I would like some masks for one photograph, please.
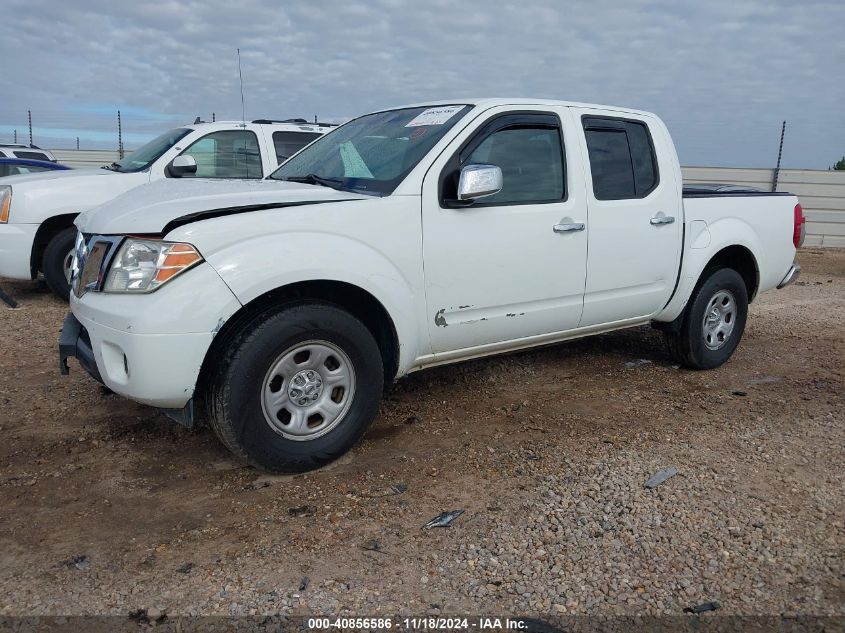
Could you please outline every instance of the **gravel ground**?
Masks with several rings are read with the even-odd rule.
[[[142,609],[152,618],[166,615],[518,613],[543,617],[565,614],[681,615],[685,608],[717,600],[721,614],[845,615],[845,407],[845,251],[804,251],[799,256],[805,272],[795,286],[765,294],[752,306],[747,333],[732,361],[713,372],[689,372],[672,365],[656,332],[644,327],[534,351],[421,372],[390,389],[374,427],[352,453],[321,472],[293,477],[268,476],[236,463],[205,428],[185,431],[150,409],[104,392],[74,364],[70,378],[57,375],[56,339],[66,307],[34,284],[2,283],[22,303],[19,310],[0,309],[0,427],[5,441],[0,446],[0,615],[129,614]],[[450,528],[420,529],[441,511],[464,509]],[[679,472],[654,489],[643,487],[650,475],[672,466]]]

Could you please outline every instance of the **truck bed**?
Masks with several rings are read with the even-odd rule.
[[[693,184],[684,184],[682,194],[684,198],[719,197],[770,196],[788,196],[793,194],[786,192],[769,192],[753,187],[747,187],[738,185],[718,183],[697,183]]]

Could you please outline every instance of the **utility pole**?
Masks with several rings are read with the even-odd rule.
[[[784,139],[786,122],[785,119],[782,124],[782,128],[780,140],[779,150],[777,162],[773,177],[772,192],[776,192],[778,183]]]
[[[31,147],[33,145],[33,141],[32,122],[31,110],[28,110],[28,115],[29,137],[29,143]]]
[[[124,151],[122,139],[122,127],[121,114],[120,110],[117,111],[118,133],[118,148],[119,158],[122,159],[124,158]]]

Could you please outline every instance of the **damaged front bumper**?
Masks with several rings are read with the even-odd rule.
[[[211,332],[174,335],[137,334],[104,326],[75,311],[66,318],[59,339],[59,370],[64,374],[69,372],[68,360],[74,357],[86,372],[114,392],[137,402],[158,408],[183,410],[191,399],[205,354],[214,336]]]
[[[69,358],[75,358],[86,372],[97,381],[107,387],[112,388],[103,378],[97,363],[96,357],[89,333],[73,313],[68,313],[65,319],[59,337],[59,367],[61,375],[69,375],[70,369],[68,362]],[[193,398],[180,408],[176,408],[157,406],[160,411],[182,426],[189,427],[193,426],[194,420]],[[114,391],[135,400],[140,399],[131,392],[122,391],[119,385],[115,385]],[[126,370],[128,375],[128,361],[124,360]]]
[[[97,381],[104,384],[98,368],[88,333],[72,312],[67,314],[59,338],[59,367],[61,375],[69,375],[68,358],[76,358],[83,369]]]
[[[186,426],[193,418],[192,399],[206,355],[220,328],[242,305],[210,264],[202,263],[154,292],[146,294],[88,292],[81,298],[72,292],[70,299],[71,312],[65,321],[59,341],[60,370],[67,374],[69,359],[76,358],[84,369],[113,392],[136,402],[164,410],[172,418]]]

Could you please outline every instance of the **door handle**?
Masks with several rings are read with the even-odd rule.
[[[650,225],[658,225],[671,224],[675,222],[675,217],[671,216],[658,215],[650,219]]]
[[[557,233],[563,233],[570,232],[581,231],[585,229],[585,223],[561,223],[553,226],[553,231]]]

